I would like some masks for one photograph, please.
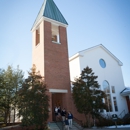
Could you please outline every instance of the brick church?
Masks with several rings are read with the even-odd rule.
[[[107,112],[110,114],[115,114],[119,115],[125,110],[128,114],[128,108],[130,112],[129,97],[130,91],[125,89],[124,88],[123,75],[122,77],[121,67],[122,65],[120,61],[109,51],[102,45],[97,46],[92,48],[79,53],[71,57],[69,61],[68,55],[67,30],[68,23],[67,22],[56,5],[53,0],[44,0],[43,4],[35,20],[31,30],[32,32],[32,42],[33,47],[32,54],[32,64],[36,65],[37,69],[44,78],[47,85],[48,93],[50,98],[49,105],[50,105],[49,110],[49,117],[48,121],[53,121],[55,117],[54,116],[54,109],[55,105],[59,105],[63,108],[66,108],[67,111],[71,111],[76,118],[83,121],[85,118],[83,114],[79,114],[77,111],[72,98],[70,80],[70,73],[71,75],[71,81],[73,81],[73,78],[81,74],[74,75],[78,73],[86,66],[91,66],[96,73],[97,73],[100,78],[98,82],[101,84],[107,81],[104,78],[104,72],[108,76],[107,79],[110,82],[111,86],[108,84],[108,88],[111,93],[109,93],[111,101],[110,101],[111,111]],[[102,66],[99,63],[97,59],[101,60],[101,56],[108,63],[108,67],[102,70]],[[77,68],[76,64],[81,64],[82,68]],[[91,57],[93,56],[93,60],[89,60],[85,57]],[[111,77],[111,71],[112,69],[115,75]],[[75,60],[82,57],[86,58],[83,60]],[[123,96],[127,96],[127,103]],[[102,88],[105,88],[106,86],[101,85]],[[117,91],[115,92],[113,91],[113,87]],[[69,68],[69,62],[70,62],[70,71]],[[117,108],[117,102],[118,106],[119,110]],[[79,63],[81,61],[84,63]],[[109,62],[111,64],[109,67]],[[99,50],[100,52],[96,51]],[[118,69],[118,71],[115,70]],[[112,79],[115,78],[115,80]]]
[[[47,83],[48,94],[50,98],[50,103],[49,101],[50,106],[49,111],[49,121],[52,121],[54,118],[54,114],[53,110],[55,105],[60,105],[62,109],[65,106],[66,110],[71,111],[73,106],[72,105],[72,100],[70,82],[69,61],[68,55],[67,30],[68,23],[67,22],[56,5],[53,0],[44,0],[43,4],[38,14],[31,30],[32,34],[32,42],[33,47],[32,54],[32,64],[35,64],[37,68],[37,71],[40,71],[40,73],[45,79],[46,85]]]

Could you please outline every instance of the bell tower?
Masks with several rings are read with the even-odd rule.
[[[52,121],[54,117],[54,106],[56,105],[60,105],[62,109],[63,107],[67,109],[67,111],[71,111],[71,98],[70,81],[69,66],[68,55],[67,34],[67,28],[68,24],[67,22],[56,5],[53,0],[44,0],[43,4],[38,14],[31,30],[32,32],[32,44],[33,48],[32,53],[32,64],[35,64],[37,68],[37,71],[40,71],[40,73],[45,79],[46,85],[47,83],[48,94],[50,98],[50,109],[49,107],[50,112],[49,121]]]

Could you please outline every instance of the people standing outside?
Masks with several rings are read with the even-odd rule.
[[[61,107],[59,105],[58,110],[58,117],[62,116],[61,115]]]
[[[56,105],[54,109],[55,117],[56,122],[57,121],[58,111],[58,109]]]
[[[68,117],[69,127],[72,128],[72,125],[73,115],[69,110],[68,115]]]
[[[69,130],[69,125],[68,118],[66,118],[64,122],[65,124],[64,130]]]
[[[66,112],[65,108],[63,108],[61,113],[62,119],[62,121],[65,121]]]

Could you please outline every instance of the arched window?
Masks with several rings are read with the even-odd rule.
[[[103,82],[103,86],[104,92],[107,93],[105,94],[110,93],[110,88],[109,84],[105,79]]]
[[[111,97],[110,90],[110,86],[108,82],[109,81],[104,80],[103,83],[103,89],[107,96],[105,99],[105,102],[108,107],[109,108],[105,111],[109,112],[112,112],[112,108]]]

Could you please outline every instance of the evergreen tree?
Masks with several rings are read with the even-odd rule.
[[[30,126],[34,125],[36,128],[37,130],[40,127],[45,129],[47,122],[47,120],[49,116],[49,98],[47,94],[45,93],[47,92],[46,85],[44,82],[43,77],[36,72],[36,68],[34,65],[31,70],[31,72],[29,72],[29,76],[28,77],[24,82],[21,90],[19,90],[19,109],[19,116],[21,116],[22,120],[22,125],[25,126]]]
[[[102,91],[101,90],[97,80],[98,76],[95,76],[94,73],[91,68],[87,67],[81,72],[81,76],[80,77],[75,79],[75,82],[71,83],[73,84],[73,94],[74,104],[75,104],[77,109],[79,113],[83,113],[84,114],[86,118],[86,122],[89,128],[90,126],[90,119],[91,117],[96,118],[100,115],[100,110],[105,109],[106,109],[106,106],[104,102],[103,104],[103,98],[107,97],[106,96],[104,92]]]
[[[16,95],[17,90],[21,87],[23,79],[23,74],[22,69],[21,71],[17,65],[17,69],[15,69],[11,66],[9,65],[7,68],[7,70],[2,70],[0,76],[1,77],[0,84],[0,102],[1,110],[2,110],[1,112],[4,119],[4,123],[7,124],[7,122],[10,123],[10,117],[13,116],[13,115],[10,114],[13,112],[11,111],[16,109],[17,102],[16,98],[17,100],[17,93]],[[15,110],[14,112],[14,121],[15,121]]]

